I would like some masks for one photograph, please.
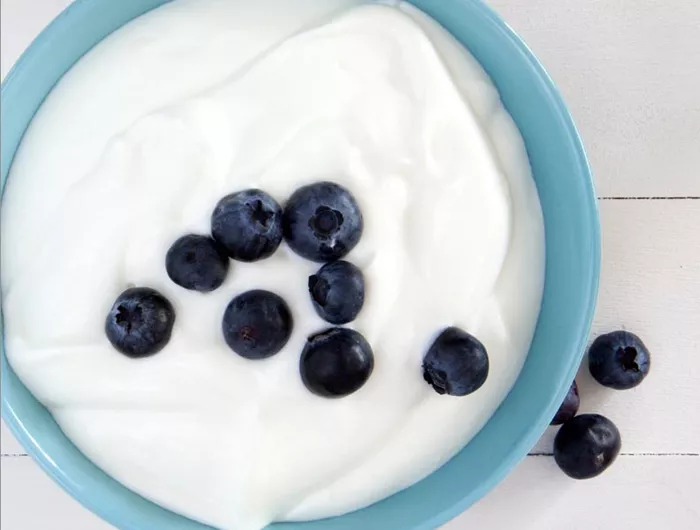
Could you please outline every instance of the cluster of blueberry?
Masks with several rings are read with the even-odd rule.
[[[619,454],[621,447],[621,436],[618,429],[610,419],[598,414],[585,414],[577,415],[580,403],[578,387],[574,380],[564,401],[552,421],[551,425],[562,425],[555,438],[554,447],[555,460],[561,469],[572,478],[585,479],[597,476],[609,467]],[[649,372],[650,364],[650,352],[639,337],[627,331],[616,331],[599,336],[592,344],[588,353],[588,364],[590,373],[596,381],[604,386],[618,390],[630,389],[639,385]]]
[[[231,260],[253,262],[271,257],[284,239],[292,250],[306,259],[324,264],[317,273],[309,278],[308,286],[313,306],[320,317],[334,326],[308,338],[300,360],[301,379],[310,391],[325,397],[339,397],[353,393],[367,381],[373,371],[374,359],[371,347],[359,332],[341,326],[355,320],[364,303],[365,292],[363,271],[343,259],[358,243],[363,231],[363,216],[355,199],[348,190],[332,182],[319,182],[301,188],[294,192],[283,209],[268,193],[255,189],[237,192],[220,199],[211,217],[211,235],[190,234],[180,237],[166,253],[166,270],[171,280],[183,288],[208,293],[224,284]],[[228,346],[237,354],[248,359],[264,359],[276,354],[285,346],[292,333],[293,319],[287,304],[278,294],[263,290],[251,290],[236,296],[225,309],[222,322],[222,332]],[[137,287],[126,290],[118,297],[106,319],[106,335],[117,350],[131,357],[138,358],[155,354],[165,346],[170,338],[175,319],[174,307],[163,295],[150,288]],[[462,396],[472,393],[483,385],[488,375],[489,363],[486,349],[476,338],[455,326],[443,330],[428,351],[423,362],[423,378],[440,394]]]
[[[211,218],[211,235],[190,234],[180,237],[166,254],[166,270],[171,280],[182,288],[204,292],[214,291],[224,283],[232,259],[245,262],[253,262],[271,257],[284,238],[292,250],[308,260],[325,263],[317,273],[309,278],[309,290],[314,309],[323,319],[336,326],[348,323],[355,319],[364,304],[364,276],[357,267],[341,259],[353,249],[362,235],[363,219],[358,204],[348,190],[334,183],[322,182],[300,188],[291,196],[284,209],[267,193],[256,189],[241,191],[224,197],[216,206]],[[362,386],[370,376],[374,363],[372,349],[359,332],[343,327],[333,327],[309,338],[301,356],[300,369],[303,382],[314,393],[328,397],[347,396]],[[292,333],[293,319],[287,303],[277,294],[262,290],[251,290],[236,296],[225,309],[222,322],[224,340],[235,353],[248,359],[264,359],[276,354],[284,347]],[[138,358],[156,354],[169,342],[175,319],[174,307],[163,295],[150,288],[135,287],[126,290],[118,297],[106,319],[106,335],[116,349],[129,357]]]

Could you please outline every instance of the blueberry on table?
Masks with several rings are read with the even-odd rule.
[[[293,327],[293,321],[289,307],[281,297],[271,292],[263,290],[252,290],[237,296],[228,305],[225,310],[222,322],[222,329],[225,341],[234,352],[247,359],[262,359],[267,358],[277,353],[285,346],[291,335]]]
[[[325,265],[314,275],[309,277],[308,286],[313,305],[318,315],[329,323],[337,325],[349,323],[356,318],[364,303],[365,292],[364,287],[364,277],[360,269],[351,263],[344,261],[337,261]]]
[[[271,256],[278,248],[282,240],[282,210],[280,206],[269,194],[257,189],[250,189],[231,194],[221,199],[214,209],[211,220],[211,228],[213,237],[225,250],[231,258],[245,262],[254,262]]]
[[[619,454],[621,446],[621,437],[618,429],[609,419],[597,414],[582,414],[564,423],[556,435],[554,443],[554,458],[559,467],[569,476],[576,479],[585,479],[592,478],[600,474],[609,467]]]
[[[221,286],[225,279],[229,268],[229,259],[222,247],[210,237],[190,234],[180,238],[171,246],[166,255],[166,271],[171,280],[178,285],[186,289],[202,292],[210,292]]]
[[[285,239],[294,252],[307,259],[318,262],[329,262],[343,258],[354,248],[360,239],[363,229],[363,217],[356,200],[348,190],[332,182],[319,182],[301,188],[294,192],[285,206],[283,217],[283,230]]]
[[[105,324],[105,330],[107,337],[113,346],[120,352],[129,357],[140,358],[152,355],[163,349],[170,339],[175,319],[175,312],[173,306],[165,297],[155,290],[150,288],[139,287],[127,289],[116,300],[107,316]]]
[[[576,381],[573,381],[560,407],[551,422],[551,425],[560,425],[573,418],[578,412],[580,404],[580,398]]]
[[[423,376],[426,382],[430,384],[438,394],[446,394],[456,396],[463,396],[473,393],[483,385],[487,378],[489,370],[489,361],[486,349],[480,341],[466,332],[456,327],[449,327],[440,334],[429,349],[423,361]]]
[[[596,338],[589,350],[588,355],[590,373],[599,383],[607,387],[620,390],[629,389],[639,385],[649,372],[650,366],[650,355],[649,351],[639,337],[632,333],[625,331],[615,331]]]
[[[359,332],[345,328],[332,328],[312,336],[308,340],[303,350],[300,361],[300,372],[303,383],[311,392],[323,397],[336,398],[349,395],[361,388],[369,378],[373,370],[374,364],[374,357],[371,347],[365,339]]]

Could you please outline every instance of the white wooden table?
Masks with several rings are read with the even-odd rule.
[[[552,428],[505,482],[465,514],[445,526],[443,530],[657,530],[700,530],[700,221],[700,2],[691,0],[489,0],[492,5],[523,36],[548,69],[567,99],[584,139],[596,177],[603,227],[603,277],[593,333],[624,327],[640,334],[653,353],[652,372],[643,385],[631,391],[615,392],[596,386],[584,368],[579,375],[583,411],[600,411],[617,423],[623,435],[623,454],[609,471],[594,481],[574,482],[559,472],[551,456]],[[1,527],[5,530],[109,530],[109,526],[81,507],[41,472],[2,425]],[[71,0],[1,0],[2,76],[28,43]]]

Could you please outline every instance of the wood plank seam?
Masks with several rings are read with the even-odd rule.
[[[700,196],[602,196],[597,198],[600,200],[644,200],[648,201],[657,200],[700,200]]]
[[[700,457],[700,453],[684,452],[664,452],[660,453],[648,452],[626,452],[628,453],[623,452],[618,456],[627,457]],[[2,453],[0,457],[5,458],[21,458],[30,456],[26,453]],[[552,457],[554,453],[548,452],[538,452],[534,453],[528,453],[528,457]]]
[[[678,452],[661,452],[657,453],[651,452],[622,452],[618,455],[621,457],[700,457],[700,453]],[[539,452],[537,453],[530,453],[526,456],[537,457],[552,457],[554,453],[548,452]]]

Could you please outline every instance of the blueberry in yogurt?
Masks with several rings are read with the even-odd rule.
[[[440,334],[429,349],[423,361],[423,376],[426,382],[431,385],[438,394],[446,394],[456,396],[464,396],[472,393],[479,389],[486,381],[489,370],[489,359],[486,349],[480,341],[466,332],[456,327],[449,327]]]
[[[344,257],[354,248],[360,239],[363,229],[363,217],[355,198],[348,190],[337,184],[329,182],[319,182],[302,187],[293,193],[285,206],[283,217],[283,232],[288,245],[299,255],[312,261],[321,262],[335,261]]]
[[[229,259],[221,246],[212,237],[191,234],[179,238],[171,247],[166,255],[166,271],[173,282],[186,289],[204,292],[210,292],[221,286],[225,279],[229,268]]]
[[[314,308],[319,316],[331,324],[339,325],[348,323],[355,319],[363,306],[365,297],[364,278],[362,271],[354,265],[346,261],[337,261],[325,265],[315,274],[309,277],[308,286]]]
[[[372,349],[366,340],[359,332],[345,328],[331,328],[308,338],[300,359],[300,372],[303,383],[313,393],[323,397],[334,398],[346,396],[353,393],[363,386],[369,378],[373,370],[374,364],[374,357]]]
[[[293,324],[292,316],[289,307],[281,297],[274,293],[263,290],[251,290],[235,297],[228,305],[225,310],[222,322],[222,329],[225,341],[234,352],[247,359],[262,359],[267,358],[279,352],[285,345],[291,335]]]
[[[140,358],[152,355],[163,349],[170,339],[175,319],[175,312],[173,306],[164,296],[154,289],[141,287],[127,289],[117,298],[107,316],[105,324],[105,332],[112,345],[120,352],[129,357]]]
[[[211,218],[211,228],[213,237],[226,251],[231,258],[245,262],[254,262],[271,256],[278,248],[283,238],[282,229],[282,210],[280,206],[269,194],[257,189],[250,189],[231,194],[220,200],[216,206]]]

